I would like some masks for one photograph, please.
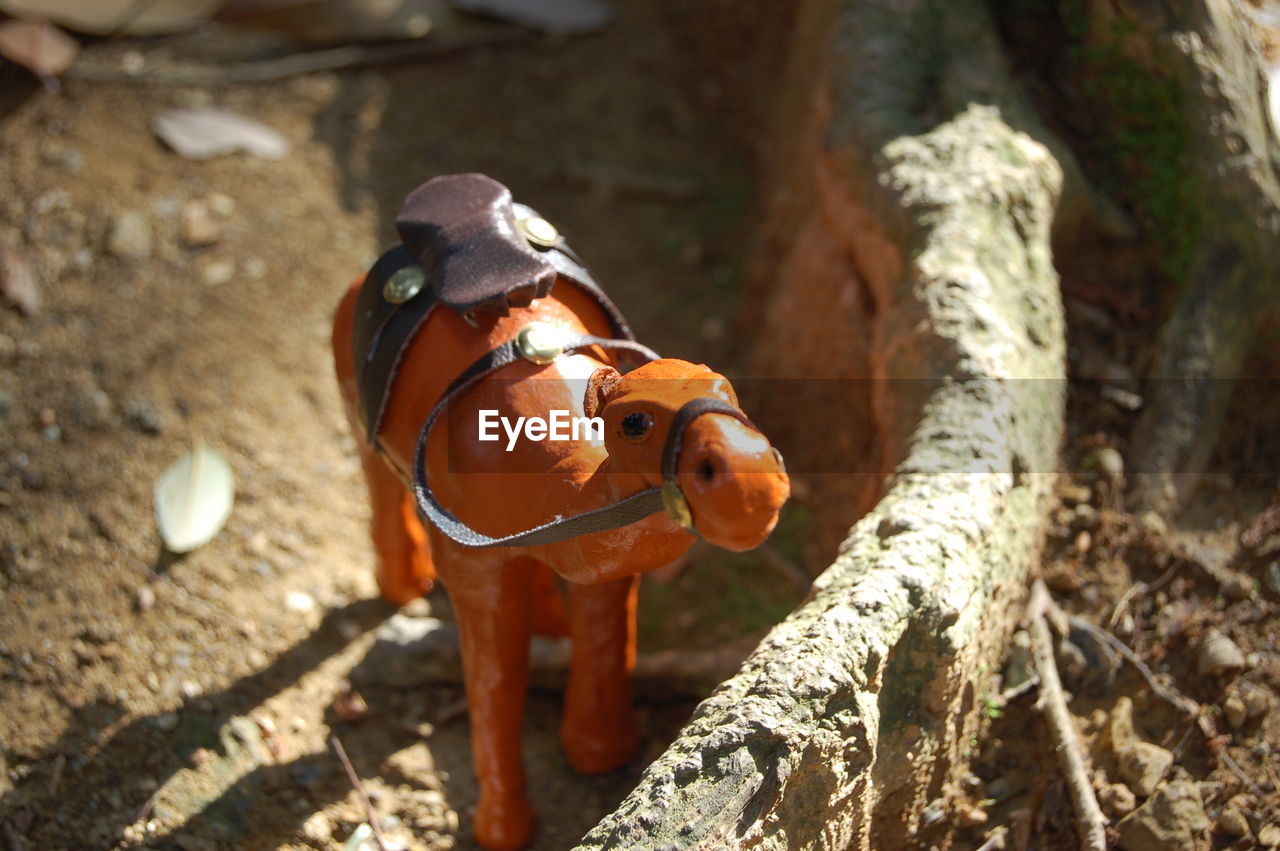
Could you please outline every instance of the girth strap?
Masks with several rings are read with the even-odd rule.
[[[431,428],[449,403],[491,373],[519,359],[521,355],[514,340],[498,347],[477,360],[454,381],[428,416],[419,433],[414,455],[412,488],[420,518],[434,526],[449,539],[466,547],[533,546],[553,543],[584,535],[616,529],[670,508],[669,501],[674,498],[683,506],[683,498],[676,484],[676,473],[683,433],[692,421],[703,414],[718,413],[729,415],[751,427],[756,428],[740,409],[714,397],[697,398],[686,403],[674,417],[663,448],[661,470],[665,486],[649,488],[611,505],[568,517],[558,518],[525,531],[498,537],[488,536],[473,529],[458,519],[440,504],[432,492],[426,478],[425,450]],[[657,355],[642,345],[629,340],[617,340],[584,335],[565,340],[563,352],[595,346],[622,351],[649,360],[657,359]],[[681,525],[694,532],[685,507]]]

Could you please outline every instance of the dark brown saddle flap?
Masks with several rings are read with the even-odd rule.
[[[558,273],[546,256],[532,247],[517,229],[510,190],[496,181],[479,173],[435,177],[409,194],[396,220],[396,227],[406,249],[426,271],[426,279],[440,302],[464,315],[492,311],[505,315],[508,305],[521,306],[548,293]]]

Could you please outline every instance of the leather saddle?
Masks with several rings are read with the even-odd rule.
[[[533,299],[546,296],[560,276],[593,296],[609,318],[615,338],[635,340],[624,318],[555,229],[531,208],[514,202],[508,188],[481,173],[437,176],[409,194],[395,222],[401,243],[383,254],[371,268],[358,295],[354,328],[354,350],[360,414],[369,441],[376,447],[381,421],[403,354],[438,305],[455,311],[473,324],[484,314],[506,315],[511,307],[527,306]]]

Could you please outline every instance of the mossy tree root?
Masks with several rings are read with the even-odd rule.
[[[1138,34],[1126,43],[1146,61],[1154,55],[1175,71],[1183,106],[1182,122],[1190,153],[1189,174],[1201,223],[1186,280],[1173,312],[1162,331],[1144,409],[1131,440],[1130,464],[1133,502],[1138,509],[1170,510],[1189,494],[1212,456],[1229,401],[1254,336],[1258,318],[1275,309],[1278,293],[1280,217],[1280,149],[1268,109],[1267,77],[1258,44],[1258,32],[1241,3],[1217,0],[1173,4],[1143,1],[1118,4]]]
[[[945,844],[955,824],[921,817],[930,801],[945,797],[965,767],[991,671],[1019,612],[1026,571],[1038,556],[1064,419],[1064,337],[1060,300],[1048,243],[1063,172],[1045,144],[1011,125],[1005,105],[1016,100],[983,4],[885,1],[809,4],[799,17],[775,146],[788,159],[765,170],[771,197],[761,240],[777,248],[770,262],[773,304],[800,288],[860,287],[870,370],[880,386],[876,414],[901,425],[900,458],[886,494],[856,525],[801,607],[769,633],[739,671],[703,702],[673,745],[647,769],[636,789],[583,840],[581,847],[906,847],[926,840]],[[915,400],[894,400],[895,388],[927,388]]]

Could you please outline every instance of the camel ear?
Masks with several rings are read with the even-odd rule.
[[[584,398],[584,415],[589,418],[597,416],[599,410],[603,408],[622,380],[620,373],[611,366],[603,366],[596,369],[591,375],[588,380]]]

